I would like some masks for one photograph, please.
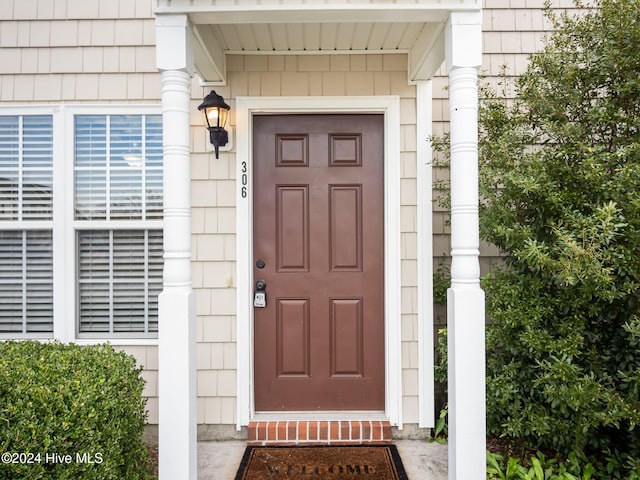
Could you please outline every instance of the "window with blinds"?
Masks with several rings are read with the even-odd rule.
[[[53,117],[49,115],[0,116],[0,336],[29,334],[51,336],[53,329],[53,262],[52,239],[53,185]]]
[[[77,115],[75,121],[75,220],[162,220],[162,121],[160,115]]]
[[[52,236],[50,230],[20,230],[16,231],[0,231],[0,334],[53,333],[53,301]]]
[[[0,221],[16,221],[51,220],[53,199],[52,179],[53,159],[53,118],[49,115],[41,116],[0,116]]]
[[[91,230],[77,232],[79,249],[78,300],[81,332],[90,333],[116,333],[120,332],[139,333],[157,332],[157,299],[162,287],[162,232],[158,230]]]
[[[153,336],[157,331],[157,301],[162,285],[162,232],[161,228],[162,212],[162,121],[160,115],[76,115],[75,120],[75,190],[74,194],[77,243],[77,305],[79,333],[91,336]]]

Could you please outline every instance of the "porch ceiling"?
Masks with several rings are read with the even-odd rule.
[[[196,70],[205,82],[226,82],[225,57],[229,54],[303,54],[326,53],[406,53],[408,60],[408,81],[431,79],[444,60],[444,28],[450,11],[477,11],[481,7],[474,1],[426,1],[408,4],[390,3],[319,3],[311,2],[275,3],[260,3],[231,2],[223,4],[214,0],[157,0],[155,15],[172,14],[187,14],[194,27],[194,55]]]
[[[432,30],[435,25],[422,22],[364,22],[358,23],[352,22],[334,23],[268,23],[201,25],[197,27],[200,32],[210,28],[213,34],[221,40],[222,46],[229,54],[252,52],[292,52],[339,51],[397,51],[408,52],[423,29]]]

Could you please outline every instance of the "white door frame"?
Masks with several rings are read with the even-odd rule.
[[[253,370],[253,276],[252,147],[252,114],[310,113],[380,113],[384,115],[384,182],[385,204],[384,213],[385,243],[385,416],[392,425],[402,428],[401,308],[400,170],[400,100],[398,96],[380,96],[332,97],[235,97],[236,121],[236,257],[237,279],[236,286],[237,314],[236,331],[237,353],[237,430],[249,424],[255,414]]]

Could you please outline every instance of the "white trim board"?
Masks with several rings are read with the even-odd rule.
[[[402,373],[401,350],[401,261],[400,216],[400,102],[399,96],[374,96],[340,97],[239,97],[235,98],[236,110],[236,217],[237,287],[236,291],[237,309],[237,430],[254,419],[253,345],[252,268],[252,228],[253,224],[251,179],[252,171],[252,115],[268,113],[274,114],[293,113],[380,113],[384,114],[385,210],[384,215],[385,227],[385,414],[392,425],[402,428]]]
[[[432,134],[432,80],[416,82],[416,98],[417,110],[416,114],[417,162],[417,239],[418,243],[417,258],[418,335],[419,403],[419,428],[435,427],[434,368],[433,269],[433,249],[432,152],[430,138]]]

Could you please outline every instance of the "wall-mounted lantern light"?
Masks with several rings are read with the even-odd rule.
[[[230,106],[225,103],[223,97],[217,94],[213,89],[204,99],[202,103],[198,106],[198,110],[202,111],[210,134],[210,143],[214,146],[216,159],[219,158],[219,147],[227,145],[228,139],[228,133],[224,128],[227,122]]]

